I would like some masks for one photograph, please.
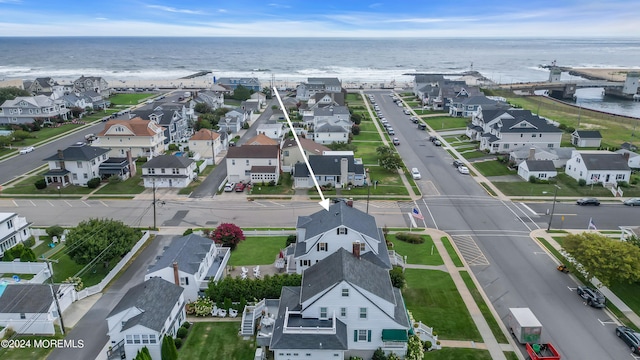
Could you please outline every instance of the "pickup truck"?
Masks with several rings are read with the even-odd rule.
[[[526,343],[526,350],[528,355],[531,360],[560,360],[560,355],[556,349],[555,349],[551,343],[543,344],[532,344]]]
[[[585,304],[595,308],[604,308],[606,305],[606,300],[603,294],[598,291],[598,290],[591,288],[587,286],[578,286],[576,291],[579,296],[584,300]]]

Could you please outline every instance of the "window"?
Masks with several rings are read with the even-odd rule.
[[[189,285],[189,281],[188,277],[180,277],[180,283],[181,287],[183,285]]]
[[[129,344],[133,344],[133,339],[132,335],[126,335],[126,343]]]
[[[345,317],[347,316],[347,311],[346,307],[342,307],[340,310],[340,317],[344,318]]]
[[[510,144],[504,144],[503,148],[505,149],[509,149]]]
[[[84,179],[88,179],[88,174],[86,173],[83,174]]]
[[[73,180],[78,180],[78,177],[76,173],[73,173],[72,176]]]
[[[328,251],[328,248],[327,243],[318,243],[317,246],[317,251]]]
[[[77,168],[82,168],[83,166],[82,162],[81,161],[77,161]]]
[[[308,259],[304,260],[300,260],[300,265],[303,266],[311,266],[311,261]]]
[[[142,344],[148,344],[149,342],[149,338],[148,340],[149,335],[143,334],[142,336],[141,334]]]
[[[172,173],[175,175],[179,174],[179,169],[175,168],[173,170],[172,168]]]
[[[26,319],[26,317],[25,313],[20,313],[20,319]]]
[[[520,134],[521,139],[523,136],[523,134]]]
[[[342,288],[342,296],[344,297],[348,297],[349,295],[349,290],[348,288],[344,288],[343,290]]]
[[[547,174],[545,173],[541,173],[537,176],[540,178],[547,178]]]
[[[162,171],[160,171],[163,175],[165,173],[165,169],[163,168],[159,169]]]
[[[246,161],[246,165],[250,165],[250,162],[248,158]]]
[[[235,159],[232,159],[231,164],[234,165],[235,165]]]
[[[343,227],[339,227],[337,230],[337,234],[340,235],[346,235],[347,233],[347,228]]]
[[[149,340],[150,344],[155,344],[156,342],[156,338],[155,334],[151,334],[153,335],[149,335]]]
[[[537,136],[537,134],[532,134],[532,138],[538,137]]]
[[[8,229],[12,229],[13,227],[13,225],[12,220],[8,220],[7,223]]]
[[[321,307],[320,310],[320,318],[322,319],[326,319],[327,317],[327,307]]]
[[[141,335],[133,335],[133,338],[134,344],[139,344],[141,343],[140,336]]]
[[[272,161],[270,158],[268,161],[268,165],[272,165]]]
[[[553,148],[554,146],[554,144],[548,144],[547,147],[549,148]]]
[[[359,342],[365,342],[370,341],[371,330],[354,330],[355,334],[354,333],[354,341]]]
[[[366,319],[367,317],[367,308],[360,308],[359,311],[359,318],[362,319]]]
[[[148,173],[153,175],[154,173],[155,175],[155,168],[149,168],[148,171]]]
[[[625,178],[625,174],[616,174],[616,180],[624,180]]]
[[[286,149],[283,153],[285,157],[289,156],[289,151],[287,150]],[[310,356],[310,354],[307,355]]]

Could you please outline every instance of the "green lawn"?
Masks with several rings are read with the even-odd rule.
[[[462,267],[464,266],[457,253],[450,242],[448,238],[445,236],[446,237],[441,237],[441,241],[445,247],[452,261],[456,267]]]
[[[482,339],[453,281],[448,273],[435,270],[425,270],[405,269],[405,276],[407,283],[407,288],[402,291],[407,307],[412,313],[415,321],[421,321],[428,326],[433,327],[435,332],[443,339],[456,340],[473,340],[481,343]]]
[[[58,195],[61,197],[72,195],[82,195],[90,193],[93,189],[86,187],[72,185],[58,189],[54,186],[50,186],[40,190],[35,187],[34,183],[38,180],[43,178],[43,174],[47,171],[40,171],[37,175],[30,176],[14,184],[10,187],[7,187],[2,190],[2,194],[21,194],[44,195]]]
[[[95,194],[138,194],[142,193],[145,189],[141,176],[141,168],[137,166],[137,174],[129,179],[112,184],[107,182],[104,186],[99,189]]]
[[[276,194],[291,195],[295,192],[292,187],[293,185],[293,180],[290,173],[283,173],[281,176],[281,180],[280,185],[268,186],[268,184],[262,185],[262,183],[255,183],[251,189],[251,195],[262,194]]]
[[[563,173],[559,173],[557,177],[557,184],[560,188],[557,192],[557,196],[562,197],[584,197],[588,196],[599,197],[606,197],[613,198],[612,193],[607,189],[601,186],[596,185],[592,186],[579,186],[575,180]],[[523,180],[519,182],[494,182],[493,184],[506,195],[511,196],[553,196],[556,188],[553,184],[533,184]],[[624,197],[635,197],[640,196],[640,187],[636,185],[624,189]]]
[[[287,236],[247,236],[245,240],[239,243],[236,249],[231,254],[229,265],[234,266],[257,265],[268,265],[274,263],[278,254],[281,249],[285,248]]]
[[[492,359],[488,350],[475,349],[461,348],[443,348],[443,349],[427,352],[424,353],[423,360],[490,360]]]
[[[15,340],[30,340],[32,345],[31,347],[17,348],[13,348],[9,349],[4,347],[0,348],[0,358],[4,360],[19,360],[32,359],[34,360],[45,359],[53,349],[53,347],[37,347],[33,345],[34,341],[39,340],[46,340],[63,339],[63,336],[59,332],[59,327],[56,325],[56,334],[52,336],[17,336]]]
[[[414,109],[415,113],[419,115],[441,114],[444,115],[447,113],[442,110],[434,110],[418,109]]]
[[[112,105],[136,105],[144,99],[158,95],[153,93],[120,93],[122,94],[117,94],[110,97],[109,100]]]
[[[493,334],[498,342],[504,344],[508,343],[508,339],[505,336],[500,328],[498,323],[492,314],[488,306],[482,297],[479,291],[472,280],[470,275],[465,271],[461,271],[460,274],[471,294],[474,300],[478,306],[489,326]]]
[[[32,249],[37,258],[38,257],[52,249],[49,245],[51,241],[49,237],[47,236],[40,236],[40,241],[41,239],[42,243],[34,248],[32,248]]]
[[[464,157],[464,158],[468,160],[478,158],[489,156],[492,156],[487,153],[480,151],[479,151],[475,150],[477,151],[464,152],[460,154]]]
[[[53,279],[55,283],[59,283],[75,275],[85,267],[85,265],[78,264],[74,261],[66,254],[57,254],[51,257],[59,262],[52,262],[52,265],[54,274]],[[85,288],[98,284],[118,262],[121,259],[115,259],[110,262],[108,267],[104,267],[101,262],[94,265],[89,268],[80,275],[82,279]]]
[[[255,351],[255,340],[244,341],[238,334],[241,322],[237,322],[194,322],[191,327],[185,342],[178,352],[178,359],[190,360],[194,359],[203,360],[251,359],[253,359]]]
[[[444,116],[439,116],[437,117],[433,117],[423,118],[422,120],[428,124],[432,128],[437,131],[441,130],[459,128],[465,128],[469,120],[465,118]]]
[[[368,121],[362,121],[360,125],[361,133],[366,131],[367,132],[377,132],[377,129],[373,123],[374,122]],[[356,138],[358,137],[353,137]]]
[[[487,176],[516,175],[518,173],[513,170],[508,169],[508,167],[503,163],[499,161],[495,160],[490,161],[475,162],[473,165],[482,175]]]
[[[362,131],[357,135],[353,136],[353,141],[376,141],[380,146],[381,139],[379,133],[376,131]]]
[[[407,263],[413,264],[434,265],[442,265],[444,263],[438,252],[435,248],[432,240],[429,235],[421,235],[425,242],[422,244],[412,244],[396,239],[394,234],[387,235],[388,240],[394,243],[393,249],[399,254],[403,256],[407,256]]]

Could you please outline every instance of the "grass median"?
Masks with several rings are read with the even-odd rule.
[[[489,307],[482,297],[480,292],[475,285],[470,275],[465,271],[460,271],[460,274],[472,296],[474,300],[478,306],[483,316],[487,322],[492,332],[498,343],[507,344],[508,340],[505,336],[500,327],[490,310]]]
[[[444,236],[446,237],[441,237],[441,241],[445,247],[452,261],[456,267],[462,267],[464,266],[456,251],[455,250],[449,240],[448,237]]]

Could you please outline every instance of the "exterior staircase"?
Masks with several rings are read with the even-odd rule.
[[[262,311],[265,307],[265,299],[264,299],[254,305],[246,305],[244,310],[242,314],[242,319],[241,326],[240,335],[244,337],[253,336],[255,329],[256,319],[262,316]]]

